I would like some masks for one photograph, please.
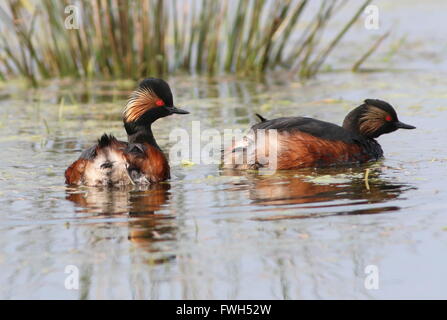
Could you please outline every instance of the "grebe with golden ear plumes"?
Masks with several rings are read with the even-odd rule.
[[[123,113],[123,121],[128,137],[128,142],[119,141],[111,135],[104,134],[99,140],[97,144],[84,151],[80,156],[65,172],[66,183],[72,185],[105,186],[133,184],[147,184],[159,182],[170,178],[170,169],[167,159],[157,144],[152,132],[151,126],[157,119],[174,114],[186,114],[190,113],[174,106],[172,93],[168,84],[163,79],[147,78],[140,83],[138,88],[132,93]]]

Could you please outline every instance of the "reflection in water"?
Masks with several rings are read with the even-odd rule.
[[[256,211],[281,211],[292,208],[308,209],[341,208],[335,212],[331,210],[330,214],[319,212],[310,214],[290,215],[275,215],[271,217],[256,218],[256,220],[271,220],[316,217],[338,215],[372,214],[400,210],[399,206],[388,206],[377,208],[355,209],[351,206],[380,203],[395,199],[405,191],[412,188],[408,185],[395,183],[375,177],[373,183],[366,185],[361,171],[352,172],[348,175],[343,173],[346,169],[333,169],[307,170],[284,172],[273,175],[261,175],[254,173],[246,173],[247,182],[229,189],[235,191],[248,190],[251,205],[268,206],[265,210],[261,209]],[[241,171],[224,170],[223,175],[240,175]]]
[[[95,214],[92,218],[117,216],[127,214],[129,218],[127,223],[128,227],[128,239],[139,248],[152,253],[160,251],[160,247],[154,245],[163,241],[175,240],[175,236],[177,229],[172,216],[164,214],[156,213],[168,202],[170,185],[166,183],[156,184],[157,185],[135,187],[131,186],[111,187],[107,188],[85,187],[81,187],[67,190],[67,194],[66,199],[75,203],[78,208],[79,213]],[[172,255],[168,255],[156,260],[151,260],[151,263],[163,263],[176,257]]]

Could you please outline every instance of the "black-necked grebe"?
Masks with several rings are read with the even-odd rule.
[[[264,167],[272,167],[268,158],[268,149],[271,144],[275,144],[276,152],[276,161],[273,169],[294,169],[308,167],[322,167],[360,163],[380,159],[383,155],[382,148],[375,139],[383,134],[392,132],[398,129],[412,129],[416,127],[399,122],[395,109],[389,103],[374,99],[366,99],[364,103],[350,112],[346,117],[342,126],[306,117],[286,117],[268,120],[258,114],[261,122],[251,127],[250,133],[241,140],[236,142],[223,154],[224,158],[223,168],[236,169],[258,169]],[[265,130],[265,137],[261,148],[257,141],[257,134],[258,130]],[[271,129],[276,130],[276,140],[269,139],[269,133]]]
[[[72,185],[84,185],[93,186],[139,184],[149,184],[165,180],[170,177],[170,169],[167,159],[156,142],[151,129],[151,124],[160,118],[175,114],[186,114],[190,113],[174,106],[172,93],[168,84],[161,79],[149,78],[142,81],[137,89],[132,93],[123,113],[124,126],[128,136],[128,142],[118,141],[115,137],[105,134],[99,139],[97,144],[82,152],[80,158],[71,165],[65,172],[66,183]]]

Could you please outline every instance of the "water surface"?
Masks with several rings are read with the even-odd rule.
[[[166,152],[172,144],[168,137],[170,130],[177,127],[191,131],[191,121],[198,120],[202,129],[246,128],[255,122],[255,111],[269,117],[294,115],[309,116],[341,124],[346,113],[367,98],[380,98],[394,104],[402,121],[417,126],[417,130],[402,130],[379,138],[387,158],[375,163],[349,168],[289,171],[265,177],[252,172],[241,174],[221,171],[217,165],[172,166],[172,180],[152,187],[100,188],[72,188],[64,185],[63,172],[82,150],[90,145],[105,131],[126,139],[121,121],[121,112],[128,94],[135,84],[131,82],[77,84],[56,82],[37,90],[21,89],[11,83],[0,88],[0,298],[137,299],[200,299],[411,298],[446,298],[447,234],[445,175],[447,158],[446,97],[447,80],[439,73],[408,72],[327,74],[304,84],[289,80],[259,82],[228,78],[212,80],[203,78],[175,77],[168,79],[174,90],[175,102],[192,112],[187,116],[175,116],[158,121],[153,129],[159,143]],[[67,290],[64,286],[66,265],[78,266],[81,278],[79,290]],[[365,290],[365,268],[368,264],[379,267],[380,285],[378,290]],[[368,185],[363,179],[367,168],[371,171]]]

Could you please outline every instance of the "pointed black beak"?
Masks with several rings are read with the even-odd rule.
[[[399,121],[395,123],[395,126],[400,129],[414,129],[417,127],[410,125],[406,124]]]
[[[171,114],[189,114],[189,112],[185,110],[178,108],[174,106],[171,106],[169,107],[166,108],[170,111]]]

